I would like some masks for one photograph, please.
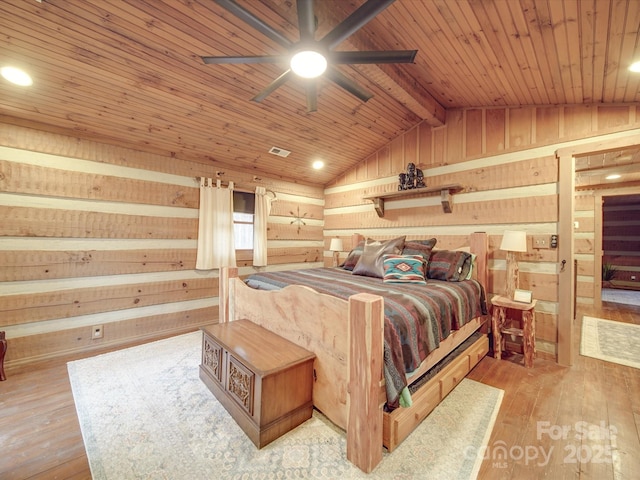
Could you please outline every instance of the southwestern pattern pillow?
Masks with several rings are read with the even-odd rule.
[[[386,254],[383,258],[384,272],[383,283],[399,283],[426,284],[425,275],[425,262],[422,255],[400,255]]]
[[[461,281],[466,279],[469,275],[472,267],[473,257],[471,253],[457,250],[434,250],[431,255],[427,270],[427,278],[448,281]]]

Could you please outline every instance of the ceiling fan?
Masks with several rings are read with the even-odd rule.
[[[317,78],[323,75],[364,102],[368,101],[373,95],[334,67],[334,65],[349,64],[412,63],[418,50],[376,51],[333,51],[335,47],[362,27],[396,0],[368,0],[320,40],[315,40],[316,20],[313,8],[313,0],[297,0],[297,9],[299,36],[299,42],[293,42],[232,0],[213,0],[219,5],[287,50],[287,54],[277,55],[249,56],[205,56],[201,57],[205,64],[283,63],[290,67],[254,97],[253,101],[260,102],[296,74],[305,80],[307,112],[317,111]],[[304,67],[312,68],[310,74]]]

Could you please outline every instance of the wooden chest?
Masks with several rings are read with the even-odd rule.
[[[261,448],[310,418],[312,414],[312,395],[314,354],[245,319],[211,326],[203,327],[202,362],[200,366],[200,377],[257,447]]]

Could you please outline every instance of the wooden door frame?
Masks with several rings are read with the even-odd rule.
[[[559,149],[555,152],[559,162],[558,192],[559,198],[558,227],[559,264],[558,271],[558,303],[557,348],[557,362],[561,365],[569,366],[573,364],[575,352],[573,335],[574,329],[575,311],[573,297],[575,289],[574,244],[575,174],[575,156],[611,151],[630,147],[640,144],[640,136],[631,134],[622,138],[606,139]],[[597,279],[599,272],[594,272]]]

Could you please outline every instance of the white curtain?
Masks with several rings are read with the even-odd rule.
[[[196,269],[206,270],[228,266],[236,267],[236,263],[234,239],[233,207],[233,182],[229,182],[229,188],[222,188],[219,179],[213,187],[211,178],[202,178],[200,185],[200,197],[197,256]]]
[[[270,212],[272,199],[267,193],[265,187],[257,186],[255,193],[254,225],[253,266],[267,266],[267,225]]]

